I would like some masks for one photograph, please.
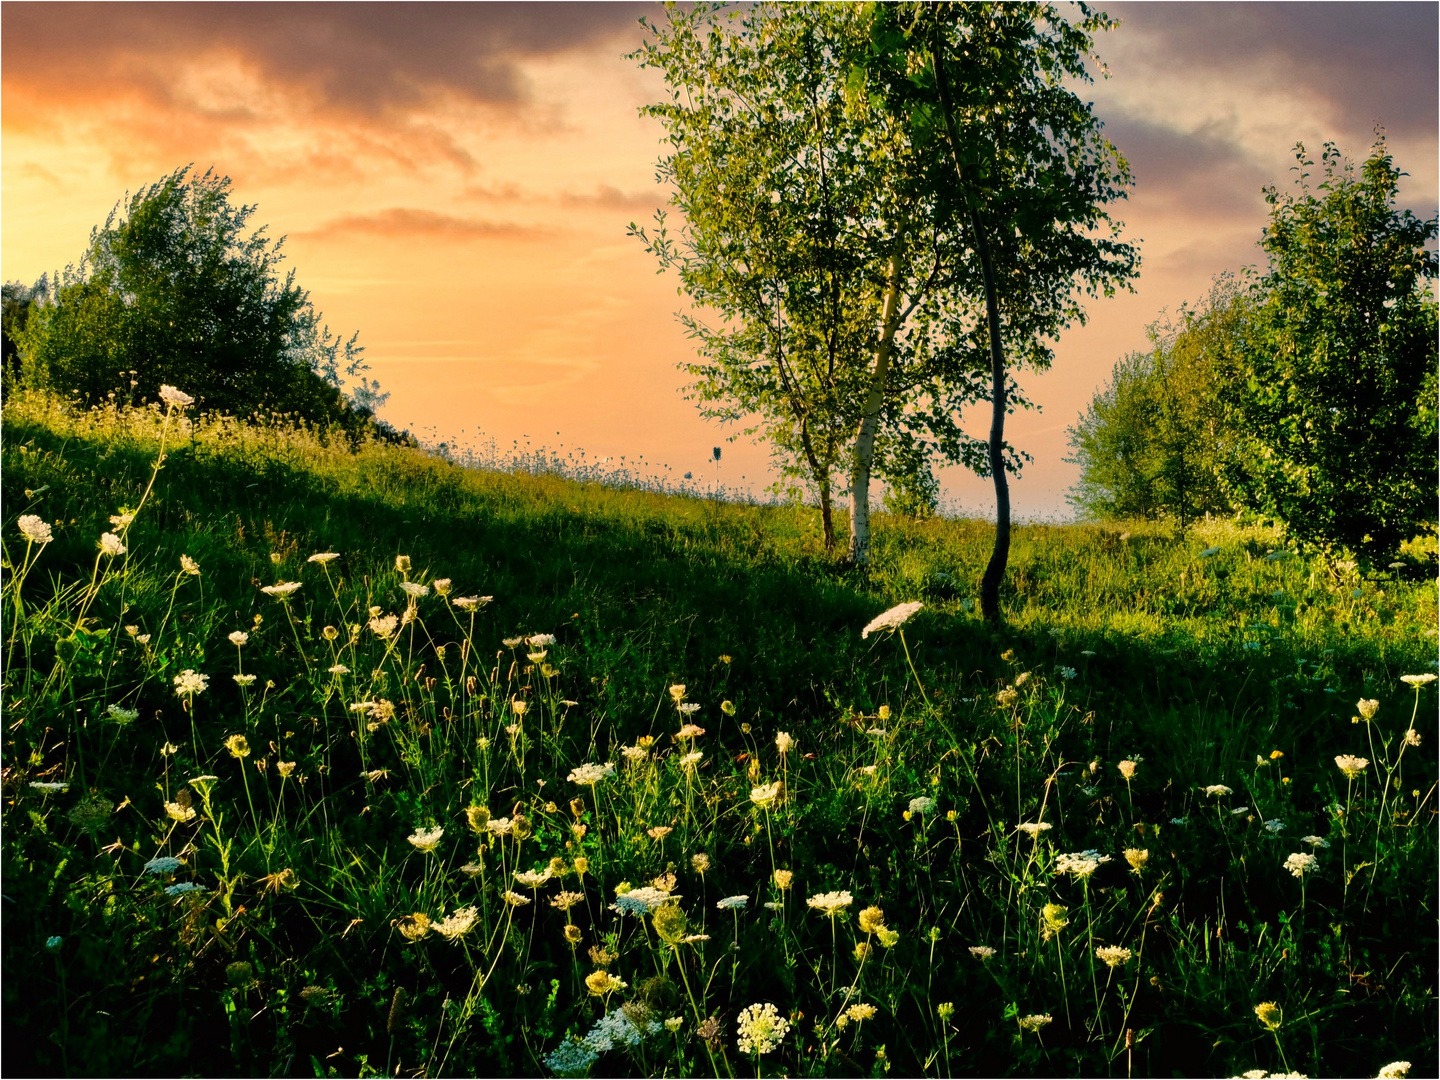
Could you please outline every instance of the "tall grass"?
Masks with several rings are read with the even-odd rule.
[[[108,408],[81,414],[48,397],[16,395],[3,413],[5,1026],[16,1072],[283,1074],[1229,1074],[1256,1069],[1371,1076],[1389,1061],[1435,1059],[1435,687],[1399,681],[1435,670],[1435,567],[1424,549],[1373,581],[1289,555],[1266,530],[1213,523],[1181,539],[1156,526],[1029,526],[1017,530],[1003,632],[982,625],[970,599],[991,539],[983,522],[880,520],[870,570],[845,570],[825,555],[813,509],[744,505],[567,479],[559,468],[506,473],[283,425],[188,417],[183,410]],[[902,625],[861,633],[886,608],[924,602]]]

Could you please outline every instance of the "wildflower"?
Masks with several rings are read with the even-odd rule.
[[[1042,909],[1041,913],[1042,927],[1042,936],[1047,941],[1069,924],[1066,906],[1048,902]]]
[[[686,684],[673,684],[668,689],[669,695],[677,705],[684,700],[686,694],[687,688]]]
[[[703,759],[703,753],[696,751],[684,755],[679,758],[679,764],[684,768],[688,769],[693,768],[699,764]]]
[[[1018,692],[1012,687],[1006,687],[999,692],[996,697],[997,704],[1002,707],[1007,708],[1013,706],[1018,700]]]
[[[143,867],[144,872],[153,875],[160,875],[173,873],[185,864],[182,859],[171,856],[158,856],[145,863]]]
[[[873,906],[862,910],[859,915],[858,921],[860,930],[867,934],[875,933],[884,926],[884,917],[882,908]]]
[[[1318,860],[1314,855],[1306,853],[1291,853],[1284,862],[1284,868],[1297,878],[1302,878],[1308,872],[1312,871],[1318,867]]]
[[[506,890],[501,893],[502,899],[509,905],[513,907],[519,907],[527,905],[531,902],[529,898],[510,890]]]
[[[402,581],[399,586],[406,595],[412,599],[417,599],[428,595],[430,591],[429,587],[421,584],[407,581]]]
[[[1071,667],[1060,665],[1056,669],[1064,680],[1073,680],[1077,675],[1076,670]]]
[[[552,876],[550,870],[546,869],[538,872],[530,871],[516,871],[514,875],[516,882],[526,888],[535,889],[549,880]]]
[[[937,1013],[942,1021],[947,1021],[954,1015],[954,1006],[953,1002],[944,1002],[937,1005]]]
[[[1134,778],[1137,768],[1137,761],[1127,759],[1119,762],[1117,767],[1123,779],[1129,782]]]
[[[522,637],[502,638],[502,644],[508,648],[513,648],[521,643],[525,639]]]
[[[1023,686],[1031,677],[1031,672],[1025,671],[1020,673],[1015,677],[1014,686],[1017,689]]]
[[[617,977],[602,969],[591,973],[585,980],[587,988],[593,996],[603,996],[615,991],[626,989],[628,984]]]
[[[1237,817],[1249,812],[1249,806],[1242,806],[1233,809],[1230,811],[1232,815]]]
[[[382,639],[387,639],[394,634],[398,626],[399,621],[397,616],[391,615],[372,617],[368,622],[369,629]]]
[[[734,910],[744,908],[748,903],[749,898],[748,895],[740,894],[726,897],[717,902],[716,907],[721,910]]]
[[[764,909],[775,911],[783,910],[784,906],[783,902],[777,901],[768,901],[763,904]]]
[[[254,683],[257,677],[253,674],[236,674],[231,677],[240,687],[248,687]]]
[[[276,764],[277,772],[282,779],[289,778],[293,773],[296,766],[296,762],[289,762],[277,760]]]
[[[1039,1033],[1042,1028],[1053,1021],[1053,1017],[1049,1014],[1030,1014],[1020,1018],[1018,1021],[1023,1030]]]
[[[681,703],[677,705],[678,711],[683,715],[690,715],[698,711],[702,707],[697,703]]]
[[[925,814],[933,811],[936,804],[933,798],[926,796],[920,796],[910,800],[908,809],[910,814]]]
[[[642,747],[636,746],[626,746],[622,748],[621,753],[625,760],[635,763],[648,759],[648,750]]]
[[[983,945],[969,947],[969,952],[974,958],[983,962],[993,957],[995,953],[995,948]]]
[[[113,533],[107,532],[102,534],[99,544],[101,550],[106,556],[113,557],[125,554],[127,549],[121,540]]]
[[[242,759],[250,754],[250,748],[246,739],[243,735],[236,734],[228,737],[224,740],[224,746],[234,759]]]
[[[308,557],[307,562],[312,563],[325,564],[339,557],[339,553],[331,552],[315,553]]]
[[[477,909],[472,906],[457,909],[447,916],[433,924],[433,929],[449,940],[456,940],[473,929],[478,919]]]
[[[282,598],[290,596],[300,588],[302,584],[301,582],[286,582],[282,581],[274,585],[261,587],[261,591],[268,595]]]
[[[70,786],[68,782],[49,782],[33,781],[29,783],[29,787],[33,789],[48,793],[64,793]]]
[[[396,571],[402,574],[408,573],[411,568],[411,558],[407,555],[397,555],[395,561],[395,567]]]
[[[17,524],[22,536],[30,543],[46,544],[54,540],[51,526],[37,515],[28,514],[19,516]]]
[[[1086,879],[1105,863],[1111,861],[1110,856],[1101,854],[1092,848],[1080,852],[1060,854],[1055,865],[1055,872],[1061,874],[1071,874],[1080,879]]]
[[[601,780],[614,775],[615,769],[613,761],[602,764],[585,764],[573,770],[568,774],[567,779],[571,782],[584,785],[595,785]]]
[[[169,407],[183,407],[193,404],[194,399],[191,395],[187,394],[168,384],[162,384],[159,390],[159,395],[162,401]]]
[[[753,787],[750,794],[750,798],[753,803],[762,808],[768,808],[778,796],[781,786],[778,781]]]
[[[1335,764],[1345,775],[1350,780],[1357,778],[1369,765],[1368,759],[1351,755],[1340,755],[1335,757]]]
[[[676,736],[678,738],[697,738],[705,735],[705,729],[692,724],[688,723],[681,727]]]
[[[1138,874],[1142,872],[1148,861],[1148,849],[1132,849],[1125,849],[1124,856],[1134,873]]]
[[[185,803],[168,801],[163,804],[167,815],[170,819],[179,823],[183,823],[196,818],[196,812],[193,807]]]
[[[874,1017],[877,1011],[874,1005],[866,1003],[861,1003],[852,1006],[847,1010],[846,1014],[850,1020],[859,1023]]]
[[[1275,1002],[1263,1002],[1254,1008],[1255,1015],[1266,1028],[1271,1031],[1277,1031],[1283,1022],[1283,1011]]]
[[[789,889],[793,881],[793,872],[789,870],[775,870],[773,876],[776,886],[783,891]]]
[[[1025,833],[1033,839],[1037,838],[1041,832],[1050,830],[1053,827],[1051,823],[1045,822],[1039,822],[1035,823],[1023,823],[1017,826],[1017,831]]]
[[[418,829],[407,838],[408,842],[418,850],[424,853],[434,853],[444,833],[443,827],[436,826],[428,829]]]
[[[657,826],[647,830],[647,834],[653,839],[661,841],[673,831],[672,827],[664,826]]]
[[[194,882],[185,882],[171,885],[165,888],[164,891],[167,895],[176,896],[191,892],[201,891],[202,887]]]
[[[335,664],[327,669],[327,673],[339,675],[347,674],[351,671],[345,664]]]
[[[775,743],[780,754],[787,754],[795,746],[795,741],[788,732],[782,731],[777,733]]]
[[[467,822],[471,829],[477,833],[484,833],[490,821],[490,812],[487,807],[471,805],[466,808]]]
[[[1378,700],[1372,699],[1360,699],[1356,706],[1361,718],[1367,721],[1372,720],[1378,712],[1379,704]]]
[[[776,1049],[790,1029],[790,1023],[781,1016],[773,1003],[751,1005],[741,1011],[738,1018],[738,1048],[743,1053],[767,1054]]]
[[[1417,690],[1423,686],[1436,681],[1437,677],[1436,673],[1425,673],[1414,675],[1401,675],[1401,681]]]
[[[872,632],[884,630],[896,631],[925,605],[921,602],[916,601],[901,604],[893,607],[869,622],[862,630],[862,638],[868,638]]]
[[[52,952],[57,952],[63,943],[63,937],[58,935],[53,935],[46,938],[45,946],[46,950]]]
[[[533,648],[540,648],[547,647],[554,644],[557,638],[552,634],[535,634],[525,638],[526,643]]]
[[[644,1020],[644,1014],[649,1010],[636,1010],[632,1004],[631,1008],[637,1015],[633,1017],[628,1014],[624,1006],[613,1010],[598,1021],[584,1039],[585,1045],[598,1053],[609,1050],[617,1045],[636,1046],[645,1034],[654,1034],[661,1030],[660,1023]]]
[[[419,912],[396,919],[392,924],[408,940],[414,942],[422,939],[429,934],[433,923],[427,915]]]
[[[671,1033],[677,1033],[683,1025],[683,1017],[677,1016],[664,1020],[664,1028]]]
[[[1123,965],[1129,962],[1133,955],[1130,949],[1119,946],[1101,946],[1096,949],[1096,956],[1112,968]]]
[[[1412,1066],[1410,1061],[1396,1061],[1383,1066],[1377,1074],[1377,1080],[1405,1080]]]
[[[543,1062],[551,1071],[561,1076],[585,1073],[599,1058],[598,1053],[583,1041],[568,1036],[554,1051],[544,1057]]]
[[[853,902],[853,897],[847,889],[842,891],[817,894],[807,899],[807,906],[832,917],[844,908],[849,907]]]
[[[691,856],[692,867],[699,873],[703,875],[710,868],[710,859],[707,853],[697,853]]]
[[[898,941],[900,936],[898,931],[882,926],[876,932],[879,941],[882,946],[887,949],[892,948]]]
[[[233,631],[228,636],[228,640],[239,649],[248,643],[249,637],[249,633],[242,631]]]
[[[1330,848],[1328,840],[1315,835],[1308,835],[1301,838],[1302,842],[1308,843],[1314,848]]]
[[[500,836],[512,834],[513,829],[513,822],[511,818],[506,817],[490,819],[485,826],[492,833]]]
[[[550,899],[551,906],[563,911],[567,911],[585,899],[584,894],[580,892],[568,891],[562,891]]]
[[[644,914],[670,901],[679,899],[679,895],[649,886],[633,889],[627,889],[623,893],[618,890],[616,903],[611,909],[623,914]]]
[[[471,597],[460,597],[454,598],[451,602],[457,608],[463,611],[472,613],[491,601],[494,597],[469,596]]]
[[[1270,819],[1263,822],[1263,827],[1271,834],[1277,834],[1284,829],[1284,822],[1280,819]]]
[[[1233,795],[1233,789],[1223,784],[1215,784],[1206,786],[1201,789],[1205,795],[1213,797]]]
[[[525,700],[518,698],[512,698],[510,705],[512,713],[518,717],[522,717],[528,709],[528,705]]]

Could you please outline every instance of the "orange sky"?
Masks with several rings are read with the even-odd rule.
[[[268,224],[333,330],[359,333],[375,375],[392,395],[383,416],[430,439],[524,441],[672,468],[711,477],[710,447],[724,443],[723,481],[758,489],[768,482],[766,450],[702,420],[683,396],[678,364],[691,350],[673,316],[684,300],[624,227],[649,217],[665,198],[653,180],[662,129],[636,112],[661,92],[657,79],[621,57],[640,41],[636,19],[650,5],[0,4],[3,152],[0,158],[0,259],[5,279],[28,281],[80,257],[90,231],[122,196],[189,162],[230,175],[236,200],[259,205],[254,221]],[[1437,199],[1437,4],[1110,4],[1123,25],[1098,43],[1112,76],[1089,91],[1109,136],[1131,160],[1138,185],[1118,213],[1144,256],[1137,294],[1090,304],[1091,324],[1061,338],[1052,372],[1023,379],[1042,412],[1012,416],[1006,435],[1036,458],[1011,490],[1020,517],[1066,516],[1065,491],[1075,479],[1063,433],[1124,351],[1145,346],[1144,326],[1162,310],[1202,296],[1215,273],[1258,261],[1264,183],[1288,183],[1293,143],[1333,141],[1362,158],[1382,122],[1398,165],[1410,172],[1401,196],[1420,215],[1434,216]],[[943,473],[946,501],[975,515],[994,513],[989,484],[954,468]],[[978,410],[967,426],[983,436],[988,420]]]

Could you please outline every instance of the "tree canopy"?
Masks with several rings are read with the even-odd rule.
[[[1315,161],[1297,145],[1297,190],[1264,189],[1272,213],[1261,243],[1270,267],[1256,285],[1257,307],[1247,330],[1239,375],[1225,386],[1243,441],[1227,469],[1227,485],[1239,503],[1281,521],[1294,540],[1319,549],[1346,547],[1367,564],[1387,560],[1423,527],[1436,521],[1437,357],[1436,253],[1426,246],[1436,237],[1437,222],[1395,207],[1400,176],[1382,137],[1359,168],[1328,142],[1320,156],[1321,182],[1310,186]]]
[[[89,404],[132,388],[141,396],[153,397],[163,383],[185,388],[205,408],[240,415],[259,409],[288,412],[317,421],[347,420],[357,410],[367,415],[384,400],[377,383],[368,379],[355,336],[343,341],[331,335],[291,271],[279,277],[283,240],[270,240],[263,229],[247,227],[256,207],[231,203],[229,179],[209,171],[196,176],[187,165],[116,206],[102,227],[94,229],[82,262],[56,275],[50,294],[35,305],[18,336],[25,381],[77,394]],[[348,398],[340,392],[349,378]]]

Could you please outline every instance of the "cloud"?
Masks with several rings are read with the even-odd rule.
[[[453,3],[133,3],[32,3],[7,5],[1,51],[6,86],[42,87],[69,97],[105,98],[129,90],[164,99],[176,91],[164,75],[179,62],[210,53],[239,56],[269,83],[303,89],[324,107],[375,117],[446,95],[471,102],[514,105],[528,96],[518,61],[601,44],[638,36],[637,18],[652,5],[631,3]]]
[[[1156,72],[1232,73],[1237,80],[1290,91],[1327,106],[1333,121],[1351,135],[1367,132],[1378,122],[1396,136],[1433,136],[1437,123],[1437,98],[1440,94],[1440,69],[1435,44],[1440,25],[1440,7],[1430,3],[1259,3],[1145,4],[1120,2],[1106,5],[1107,12],[1123,20],[1119,34],[1099,42],[1105,52],[1132,35],[1144,41],[1132,58],[1143,56]]]
[[[1114,109],[1106,117],[1105,134],[1128,159],[1137,185],[1131,202],[1144,198],[1147,204],[1161,203],[1180,216],[1211,219],[1250,215],[1264,210],[1261,187],[1272,178],[1248,157],[1243,147],[1215,132],[1182,133]]]
[[[348,215],[325,222],[314,229],[293,233],[297,239],[328,240],[347,235],[363,235],[405,239],[421,237],[460,240],[483,239],[530,239],[548,235],[548,230],[531,226],[463,218],[424,209],[405,207],[394,207],[370,213]]]
[[[628,194],[611,185],[599,184],[593,193],[586,194],[574,193],[565,193],[560,200],[563,205],[572,206],[633,211],[653,211],[665,203],[667,196],[657,191],[652,193]]]

